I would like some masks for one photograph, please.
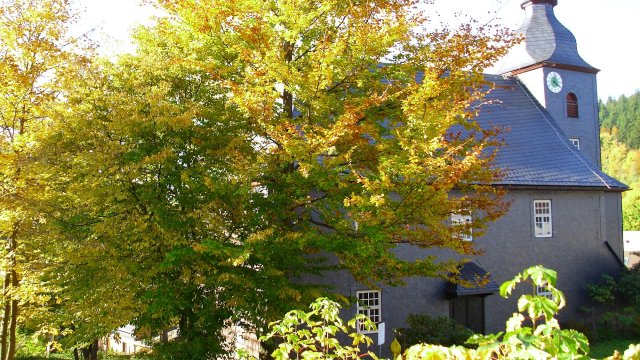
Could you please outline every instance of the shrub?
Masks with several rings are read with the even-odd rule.
[[[636,337],[640,336],[640,265],[636,265],[634,268],[625,270],[617,281],[608,275],[603,275],[600,283],[587,285],[587,289],[590,296],[598,305],[598,306],[587,309],[591,316],[591,320],[594,338],[601,340],[619,338],[621,334],[627,337]]]
[[[500,295],[506,298],[510,295],[516,286],[522,283],[529,283],[531,290],[543,286],[552,294],[551,298],[537,296],[534,291],[531,295],[522,295],[518,302],[518,311],[506,322],[506,332],[486,335],[474,335],[467,342],[478,345],[478,349],[469,349],[458,346],[447,347],[419,344],[407,350],[407,359],[428,359],[432,358],[463,359],[564,359],[585,358],[589,352],[588,340],[585,335],[574,330],[561,329],[555,317],[557,313],[565,304],[564,294],[556,288],[557,275],[555,271],[539,266],[534,266],[523,271],[513,279],[502,284],[500,288]]]
[[[618,290],[621,295],[626,303],[636,308],[640,308],[640,262],[632,268],[624,271],[619,280],[618,285]]]
[[[507,298],[517,285],[524,282],[529,283],[533,290],[538,286],[545,286],[552,295],[551,299],[534,294],[521,296],[518,302],[518,310],[506,324],[506,331],[495,334],[483,335],[473,335],[467,342],[478,346],[475,350],[456,345],[447,347],[433,344],[420,344],[410,347],[401,358],[409,360],[428,359],[466,360],[471,359],[588,359],[589,349],[588,339],[584,334],[572,329],[561,329],[555,317],[559,309],[566,305],[563,293],[556,288],[557,273],[541,266],[536,266],[525,270],[510,281],[505,282],[500,288],[500,295]],[[358,346],[369,346],[373,342],[370,338],[355,331],[356,321],[368,321],[361,314],[346,324],[339,317],[340,305],[322,297],[312,304],[310,312],[294,311],[288,312],[284,319],[271,324],[271,332],[261,340],[278,338],[281,342],[271,356],[277,359],[357,359],[367,356],[376,358],[372,352],[364,353]],[[632,360],[640,359],[640,345],[632,345],[621,355],[616,351],[609,359]],[[351,346],[342,345],[335,337],[349,331],[348,336],[354,339]]]
[[[371,338],[356,331],[357,322],[362,322],[366,328],[376,327],[370,320],[363,315],[359,315],[345,324],[339,316],[340,304],[326,298],[320,298],[311,304],[309,312],[296,310],[288,312],[283,319],[270,324],[271,331],[261,338],[262,341],[276,339],[279,343],[277,349],[270,354],[275,359],[357,359],[366,356],[375,360],[377,356],[372,352],[362,352],[358,346],[362,345],[366,347],[370,346],[373,342]],[[352,346],[344,346],[335,338],[343,333],[352,339]]]
[[[474,334],[471,330],[446,317],[440,317],[434,318],[425,314],[410,314],[407,319],[408,328],[402,329],[398,329],[397,334],[406,346],[410,346],[422,343],[426,343],[447,346],[458,345],[462,345]]]

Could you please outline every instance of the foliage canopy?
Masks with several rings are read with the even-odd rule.
[[[505,53],[512,37],[504,30],[468,25],[453,29],[427,30],[428,20],[417,8],[418,0],[317,1],[297,0],[276,1],[240,0],[234,1],[154,0],[166,14],[152,26],[136,30],[137,51],[112,62],[95,58],[77,65],[71,77],[55,81],[65,94],[53,98],[60,106],[42,116],[43,129],[19,140],[32,148],[27,169],[45,180],[37,193],[26,196],[40,204],[48,241],[41,279],[55,287],[49,294],[56,304],[48,309],[59,316],[54,324],[76,329],[66,340],[73,344],[87,343],[124,322],[133,321],[147,338],[175,326],[181,331],[175,356],[198,359],[224,352],[221,330],[230,321],[260,330],[286,310],[320,296],[324,288],[295,279],[325,271],[346,270],[360,282],[399,284],[406,276],[445,276],[457,263],[432,257],[410,262],[395,256],[396,246],[451,249],[466,256],[477,252],[470,243],[462,240],[461,233],[481,234],[486,224],[506,211],[501,191],[490,186],[501,174],[492,166],[496,129],[483,128],[473,120],[489,87],[480,72]],[[450,223],[453,214],[475,215],[473,223]],[[21,93],[4,88],[8,97]]]

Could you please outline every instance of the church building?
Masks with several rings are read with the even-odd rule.
[[[467,236],[482,253],[461,269],[461,277],[469,279],[486,274],[490,275],[491,281],[483,288],[468,288],[438,279],[408,278],[406,286],[369,289],[354,281],[346,274],[338,274],[330,280],[337,291],[358,300],[346,314],[350,318],[356,313],[367,314],[373,321],[385,323],[386,339],[394,339],[393,329],[405,327],[408,314],[427,314],[435,317],[448,316],[477,332],[486,333],[504,330],[505,321],[517,310],[516,302],[521,293],[516,292],[510,299],[504,299],[497,294],[498,284],[510,279],[525,268],[539,264],[558,271],[558,288],[566,294],[567,306],[558,314],[561,324],[582,318],[579,308],[589,301],[585,285],[599,281],[601,274],[618,275],[623,266],[621,195],[628,187],[601,171],[596,76],[599,70],[590,65],[579,55],[575,36],[558,21],[554,13],[558,0],[528,0],[521,4],[525,19],[519,30],[525,40],[511,50],[498,74],[486,75],[486,79],[496,85],[477,119],[481,124],[492,124],[509,130],[502,134],[504,146],[499,149],[495,164],[507,174],[497,186],[507,189],[506,199],[511,203],[509,212],[488,227],[486,233],[479,237]],[[403,258],[414,259],[433,254],[432,250],[420,250],[407,246],[396,249]],[[453,220],[474,221],[470,218]],[[545,289],[538,289],[543,296]]]

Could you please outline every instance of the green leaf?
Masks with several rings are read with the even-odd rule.
[[[544,285],[555,287],[557,280],[557,272],[553,270],[544,267],[540,265],[537,266],[534,266],[527,269],[522,272],[523,278],[524,279],[532,278],[531,279],[534,285],[539,286],[546,286]]]
[[[501,296],[506,298],[507,297],[511,294],[514,288],[520,283],[522,279],[521,275],[517,275],[514,279],[507,281],[506,281],[500,286],[499,291]]]

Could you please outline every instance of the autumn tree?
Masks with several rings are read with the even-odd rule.
[[[472,244],[461,240],[463,233],[481,234],[485,224],[505,212],[501,192],[490,185],[501,175],[492,165],[496,129],[484,128],[473,120],[489,87],[480,72],[506,51],[509,40],[507,32],[469,24],[455,29],[427,30],[427,18],[416,0],[326,1],[156,1],[167,15],[150,28],[137,31],[137,54],[122,56],[116,63],[97,65],[92,75],[69,92],[66,121],[54,121],[41,149],[50,173],[58,208],[53,212],[65,271],[58,272],[76,314],[87,314],[85,306],[107,298],[97,313],[104,322],[115,326],[117,315],[134,322],[141,333],[151,336],[177,325],[181,339],[168,345],[174,349],[171,358],[202,358],[225,352],[221,331],[230,320],[262,332],[268,322],[293,307],[316,298],[327,289],[298,280],[303,276],[330,270],[346,270],[363,283],[381,282],[398,285],[406,276],[445,276],[457,262],[431,257],[412,262],[397,257],[392,250],[402,243],[424,248],[448,248],[466,256],[477,253]],[[449,224],[451,213],[475,214],[474,223]]]
[[[3,243],[1,263],[1,272],[4,278],[2,297],[2,326],[0,356],[3,360],[14,359],[16,351],[16,330],[19,324],[48,312],[53,286],[42,279],[47,256],[43,251],[43,246],[49,243],[46,227],[46,218],[40,199],[42,194],[47,192],[47,174],[41,174],[34,160],[34,149],[38,147],[38,139],[50,126],[52,113],[57,112],[64,102],[64,92],[60,85],[84,60],[78,49],[87,50],[80,43],[82,39],[68,36],[68,28],[75,18],[67,0],[2,0],[0,4],[0,239]]]

